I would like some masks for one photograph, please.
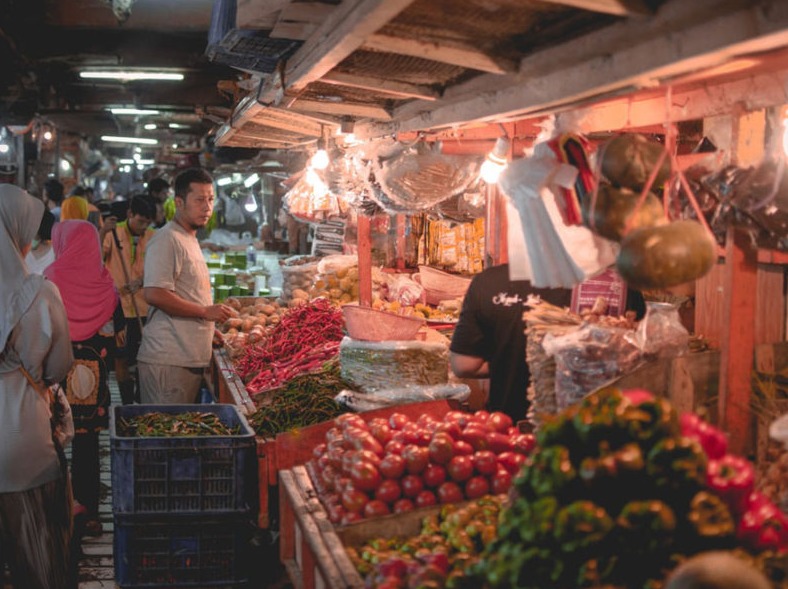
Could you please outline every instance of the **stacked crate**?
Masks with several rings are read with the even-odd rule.
[[[248,544],[256,512],[257,490],[257,471],[254,432],[234,405],[211,405],[113,406],[110,422],[113,510],[115,522],[114,547],[115,575],[117,584],[123,588],[184,587],[237,587],[245,585],[248,577]],[[118,425],[122,420],[153,412],[179,415],[198,409],[215,414],[228,427],[240,427],[241,433],[223,436],[125,437],[119,434]]]

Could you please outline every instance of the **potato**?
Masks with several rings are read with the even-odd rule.
[[[617,271],[629,285],[637,289],[660,289],[685,283],[700,278],[710,270],[717,260],[717,252],[716,243],[699,222],[688,220],[683,220],[666,225],[641,229],[632,232],[623,239],[616,263]]]
[[[267,316],[269,316],[275,313],[277,308],[275,306],[271,305],[264,305],[262,309],[261,309],[263,313]]]
[[[593,229],[596,233],[610,240],[619,242],[623,239],[626,226],[639,198],[639,194],[625,188],[616,188],[607,184],[601,184],[598,190],[597,199],[593,213],[594,224]],[[664,214],[662,203],[653,193],[649,193],[634,218],[631,230],[665,224],[667,220]]]
[[[662,144],[650,140],[639,134],[622,134],[608,141],[602,148],[600,153],[602,173],[613,185],[632,189],[639,192],[643,189],[664,148]],[[666,157],[663,162],[651,188],[659,188],[671,175],[671,163],[670,158]]]
[[[308,300],[309,298],[309,293],[302,289],[296,289],[292,291],[292,297],[293,299],[297,299]]]

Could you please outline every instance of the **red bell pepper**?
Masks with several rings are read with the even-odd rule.
[[[728,454],[717,460],[710,460],[707,467],[706,480],[708,487],[725,501],[732,513],[737,515],[742,513],[747,506],[747,500],[754,488],[755,471],[753,466],[746,458]]]
[[[680,416],[680,420],[681,435],[695,440],[699,443],[710,460],[719,459],[726,455],[728,443],[724,432],[716,428],[693,413],[684,413]]]
[[[737,538],[752,549],[759,551],[770,550],[781,552],[788,550],[788,517],[761,492],[753,492],[748,496],[745,511],[739,522],[737,530]]]

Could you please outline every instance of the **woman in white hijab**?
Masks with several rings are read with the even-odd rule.
[[[65,589],[72,586],[75,578],[69,553],[72,527],[70,488],[52,438],[49,401],[44,395],[48,386],[63,380],[72,365],[73,357],[65,308],[56,287],[42,276],[29,273],[23,260],[37,231],[44,209],[44,204],[14,185],[0,183],[0,349],[0,490],[0,568],[4,561],[8,564],[15,589]]]

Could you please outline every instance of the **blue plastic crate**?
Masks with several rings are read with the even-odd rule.
[[[121,588],[197,587],[244,587],[249,579],[251,523],[248,519],[232,516],[216,517],[210,516],[188,517],[177,516],[116,516],[114,526],[114,555],[115,581]]]
[[[200,514],[247,513],[256,511],[257,497],[257,474],[255,434],[236,407],[229,404],[206,405],[139,405],[113,406],[110,415],[110,438],[113,504],[113,512],[117,514]],[[153,412],[175,414],[198,411],[216,414],[223,423],[231,427],[240,426],[242,433],[228,436],[158,437],[123,437],[118,435],[117,426],[121,418],[130,418]]]

